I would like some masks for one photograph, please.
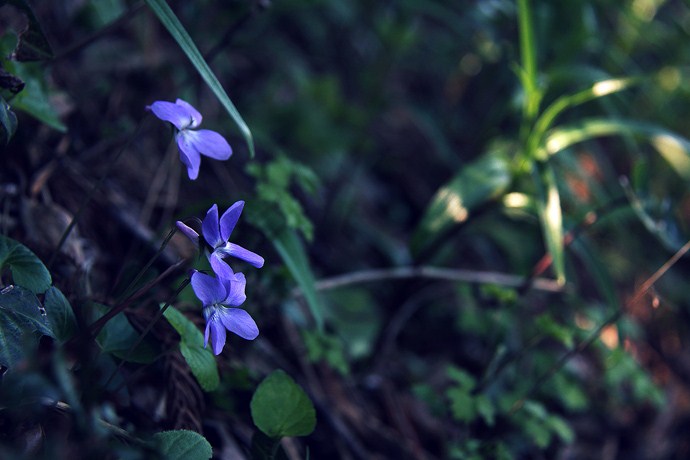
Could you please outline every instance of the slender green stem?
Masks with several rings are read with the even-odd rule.
[[[539,110],[540,96],[537,81],[536,44],[534,38],[532,16],[529,0],[518,0],[518,13],[519,35],[522,70],[521,78],[525,94],[525,99],[523,107],[523,112],[525,117],[525,121],[531,123],[535,118]]]

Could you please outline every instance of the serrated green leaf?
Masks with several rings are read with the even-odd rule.
[[[164,316],[180,335],[181,339],[180,346],[180,350],[195,377],[203,389],[208,392],[213,391],[217,388],[220,382],[216,361],[214,356],[210,348],[204,348],[204,340],[203,335],[199,330],[196,325],[189,320],[179,311],[170,305],[164,313]]]
[[[25,246],[7,237],[0,235],[0,270],[9,266],[12,273],[14,283],[28,289],[37,294],[45,292],[50,286],[52,281],[50,274],[45,266],[35,254]]]
[[[258,387],[253,396],[250,405],[253,422],[263,433],[272,438],[278,439],[285,436],[307,436],[315,429],[316,419],[314,406],[304,391],[282,370],[277,370],[264,379]]]
[[[171,430],[157,433],[153,435],[153,439],[157,443],[159,451],[166,460],[207,460],[211,458],[213,454],[212,448],[209,442],[200,434],[189,430]]]
[[[44,306],[46,311],[48,321],[56,339],[62,343],[71,338],[76,331],[77,325],[73,310],[70,304],[61,291],[57,288],[53,286],[46,291],[44,302]]]
[[[461,169],[457,175],[449,182],[438,190],[428,207],[413,237],[412,244],[413,251],[419,252],[428,246],[443,233],[451,228],[468,220],[473,212],[486,202],[498,196],[506,190],[511,180],[511,175],[507,153],[509,146],[498,142],[485,154]]]
[[[194,66],[208,86],[216,96],[239,128],[248,145],[251,157],[254,158],[254,144],[251,132],[213,72],[204,59],[194,42],[169,6],[165,0],[145,0],[148,5],[175,40]]]

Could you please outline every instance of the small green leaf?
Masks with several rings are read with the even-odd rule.
[[[68,301],[60,290],[53,286],[46,291],[44,303],[48,321],[56,339],[63,343],[72,337],[76,331],[77,326],[75,317],[71,306]]]
[[[237,125],[242,133],[248,145],[251,157],[254,158],[254,144],[251,132],[213,72],[204,59],[194,42],[169,6],[165,0],[146,0],[147,4],[170,33],[212,91],[230,115]]]
[[[216,361],[213,354],[209,348],[204,348],[204,340],[203,335],[199,330],[196,325],[189,320],[178,310],[171,306],[164,311],[164,316],[173,327],[181,335],[180,350],[195,377],[203,389],[208,392],[213,391],[217,388],[220,382]]]
[[[458,387],[453,387],[447,390],[447,395],[451,403],[451,410],[454,418],[457,420],[468,423],[473,421],[476,416],[476,410],[473,398],[467,389],[457,386]]]
[[[304,391],[282,370],[277,370],[264,379],[257,389],[252,398],[250,406],[253,421],[258,428],[269,437],[278,439],[284,436],[307,436],[315,429],[316,420],[314,406]]]
[[[495,198],[504,192],[510,183],[511,177],[507,153],[509,146],[503,143],[498,143],[485,154],[461,169],[453,179],[438,190],[428,207],[413,237],[412,247],[415,252],[419,252],[424,249],[442,234],[454,226],[467,221],[473,212],[490,199]]]
[[[153,439],[157,444],[160,452],[166,460],[207,460],[211,458],[213,454],[212,448],[209,442],[200,434],[189,430],[171,430],[157,433],[153,435]]]
[[[15,284],[26,288],[37,294],[45,292],[50,286],[52,281],[50,274],[45,266],[36,255],[25,246],[7,237],[0,235],[0,270],[9,266]]]

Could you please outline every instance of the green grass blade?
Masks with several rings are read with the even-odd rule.
[[[170,33],[183,51],[197,70],[205,82],[228,112],[239,128],[247,143],[250,151],[250,156],[254,158],[254,144],[251,132],[213,72],[206,62],[191,38],[165,0],[146,0],[147,4]]]
[[[545,109],[536,122],[533,130],[530,134],[528,142],[529,151],[535,153],[537,159],[544,160],[546,157],[544,150],[539,148],[547,130],[551,127],[558,116],[564,111],[592,100],[606,96],[629,88],[632,84],[642,82],[641,79],[608,79],[594,83],[591,87],[577,93],[560,97]]]
[[[588,119],[576,124],[556,128],[550,131],[543,144],[540,155],[552,155],[580,142],[606,136],[630,136],[641,137],[648,141],[679,175],[685,179],[690,180],[690,141],[679,135],[656,125],[628,120],[596,119]]]
[[[537,202],[537,207],[544,234],[547,249],[552,258],[552,266],[559,284],[565,284],[565,278],[564,251],[563,234],[562,213],[560,202],[560,197],[554,172],[550,164],[543,162],[536,162],[536,170],[538,173],[537,183],[539,187],[539,196]]]
[[[523,112],[525,116],[525,120],[531,122],[536,116],[539,110],[539,105],[541,97],[537,82],[536,43],[534,36],[534,27],[532,19],[532,14],[529,0],[518,0],[518,17],[521,63],[520,76],[525,94],[525,99],[523,107]]]
[[[289,229],[285,229],[272,239],[272,243],[284,262],[293,277],[300,287],[312,315],[319,331],[323,331],[323,314],[321,304],[318,299],[315,287],[315,281],[307,259],[305,250],[295,230]]]

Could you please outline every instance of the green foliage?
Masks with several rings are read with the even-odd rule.
[[[572,429],[562,417],[549,413],[543,405],[535,401],[526,401],[523,408],[514,415],[513,423],[521,429],[534,443],[538,447],[543,449],[550,445],[554,435],[567,444],[574,440],[574,433]]]
[[[11,270],[14,283],[28,289],[36,294],[45,292],[51,286],[51,276],[45,266],[36,255],[25,246],[18,242],[4,236],[0,235],[0,271],[8,268]]]
[[[180,350],[195,377],[203,389],[208,392],[213,391],[218,387],[220,380],[216,363],[215,358],[210,348],[204,348],[204,337],[196,325],[186,318],[183,314],[171,306],[164,311],[164,316],[180,335]]]
[[[311,362],[318,362],[322,360],[343,375],[347,375],[350,371],[349,362],[346,358],[344,350],[344,344],[339,338],[327,333],[323,332],[304,330],[302,334],[307,351],[308,357]]]
[[[492,426],[495,422],[496,408],[494,404],[488,396],[484,394],[474,394],[476,383],[474,377],[470,374],[454,366],[450,366],[447,371],[450,378],[457,382],[445,392],[451,403],[451,411],[455,419],[462,422],[467,423],[474,422],[479,416],[487,425]]]
[[[188,430],[174,430],[172,431],[164,431],[153,435],[153,440],[157,445],[159,451],[166,460],[207,460],[211,458],[213,454],[211,445],[201,434]]]
[[[251,411],[254,424],[266,435],[276,441],[285,436],[307,436],[314,430],[316,423],[315,410],[309,398],[299,386],[283,370],[277,370],[272,373],[261,382],[254,394],[251,401]]]
[[[272,212],[268,203],[257,201],[247,205],[246,217],[250,223],[261,230],[271,242],[285,264],[288,270],[299,286],[318,329],[323,330],[323,315],[322,306],[315,288],[315,280],[303,244],[295,230],[286,228],[282,220]]]
[[[313,171],[307,167],[290,159],[284,155],[279,155],[276,159],[264,165],[257,163],[252,163],[247,166],[247,171],[257,179],[256,193],[258,198],[271,206],[277,206],[289,228],[299,230],[310,242],[313,237],[313,224],[306,216],[299,202],[290,192],[290,187],[293,182],[299,185],[302,190],[308,193],[314,193],[318,184],[318,180]]]

